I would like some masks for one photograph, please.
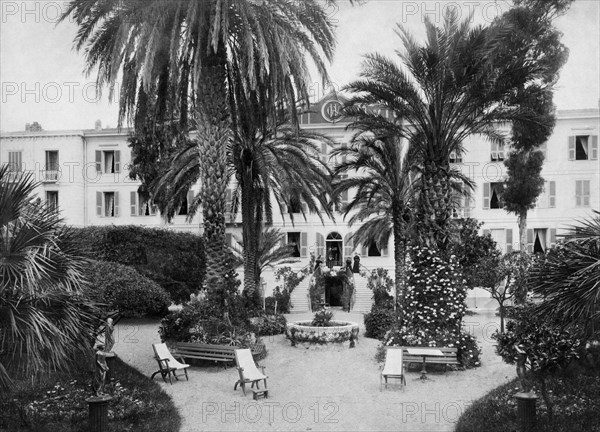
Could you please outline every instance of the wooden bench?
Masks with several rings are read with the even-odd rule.
[[[236,346],[205,344],[179,342],[173,345],[173,355],[181,358],[185,360],[189,359],[206,360],[218,362],[223,362],[225,367],[231,362],[235,362],[235,350],[241,348]],[[266,347],[262,344],[252,344],[250,346],[253,357],[259,358],[263,355]]]
[[[457,358],[457,348],[439,347],[431,347],[432,350],[438,350],[442,352],[445,356],[428,356],[424,359],[426,364],[432,364],[455,365],[459,365],[460,363]],[[417,355],[413,355],[409,354],[407,350],[412,347],[402,347],[403,351],[403,363],[412,363],[423,364],[423,356]],[[417,347],[423,349],[427,349],[427,347]]]

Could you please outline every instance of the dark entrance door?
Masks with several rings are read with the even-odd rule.
[[[326,302],[331,306],[343,306],[342,300],[343,292],[343,284],[340,278],[336,276],[327,276],[325,279],[325,292]]]

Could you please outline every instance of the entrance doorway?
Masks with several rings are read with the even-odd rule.
[[[342,257],[343,245],[342,236],[336,232],[332,232],[327,236],[326,241],[326,264],[331,270],[334,266],[341,267],[342,265]]]
[[[330,306],[335,307],[339,307],[343,306],[343,300],[342,302],[343,292],[343,283],[340,277],[336,276],[324,276],[325,294],[325,300]]]

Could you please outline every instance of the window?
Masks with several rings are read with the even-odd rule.
[[[576,183],[575,195],[576,203],[575,203],[577,207],[590,207],[590,180],[577,180]]]
[[[151,201],[144,199],[142,195],[137,192],[130,192],[130,200],[131,216],[152,216],[156,215],[157,211],[156,206],[151,203]]]
[[[569,137],[569,160],[598,160],[598,135],[577,135]]]
[[[306,213],[308,212],[306,203],[303,203],[301,199],[297,197],[291,197],[288,204],[287,209],[289,213],[302,213],[302,212]]]
[[[96,151],[95,154],[96,171],[100,173],[121,173],[120,151],[115,151],[111,150],[109,151]]]
[[[490,235],[496,243],[498,249],[502,252],[509,253],[513,251],[513,229],[486,229],[482,231],[484,235]]]
[[[462,154],[459,153],[455,151],[450,152],[449,161],[451,163],[462,163],[463,161]]]
[[[459,183],[453,191],[453,198],[452,202],[453,206],[452,211],[452,218],[469,218],[471,215],[471,208],[473,208],[473,203],[469,191],[464,191],[464,183]]]
[[[22,151],[8,151],[8,162],[9,178],[13,178],[17,175],[22,172]]]
[[[346,190],[341,192],[339,197],[339,201],[335,206],[335,210],[338,212],[342,212],[347,204],[348,202],[348,190]]]
[[[54,211],[58,211],[58,191],[46,191],[46,205],[50,210]]]
[[[388,256],[388,250],[387,245],[381,245],[380,249],[375,242],[372,242],[368,244],[363,244],[361,252],[363,256],[379,257],[380,256]]]
[[[119,217],[119,192],[96,192],[96,206],[97,210],[96,212],[97,216],[104,217]]]
[[[556,243],[556,229],[552,228],[551,229],[543,228],[537,228],[533,229],[527,229],[527,249],[529,253],[545,253],[547,249],[553,247]]]
[[[329,161],[327,144],[323,143],[321,145],[320,159],[323,163],[327,164]]]
[[[287,244],[293,247],[292,256],[293,257],[300,257],[300,232],[291,232],[287,233]]]
[[[503,187],[503,183],[499,182],[495,183],[484,183],[483,194],[483,209],[499,209],[503,207],[501,198]]]
[[[536,208],[556,208],[556,185],[555,181],[546,181],[544,185],[544,189],[542,193],[538,197],[536,203]]]
[[[45,171],[43,177],[43,181],[55,181],[58,179],[59,167],[59,155],[58,151],[45,151]]]
[[[505,156],[504,155],[504,144],[495,143],[491,143],[491,150],[490,157],[491,161],[503,161]]]
[[[179,215],[188,215],[190,207],[190,205],[193,201],[194,197],[194,192],[190,190],[187,193],[186,197],[182,202],[179,209],[178,214]]]

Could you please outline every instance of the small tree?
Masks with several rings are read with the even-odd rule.
[[[504,327],[506,308],[506,303],[512,300],[519,303],[523,302],[526,296],[527,288],[527,271],[530,260],[527,254],[519,252],[513,252],[500,257],[489,258],[483,262],[480,270],[481,280],[486,282],[482,287],[487,290],[490,294],[499,304],[500,324],[500,332],[504,334]]]
[[[578,358],[577,349],[580,344],[579,339],[570,331],[552,321],[538,318],[532,312],[530,305],[515,309],[513,319],[507,323],[507,331],[503,333],[496,333],[492,336],[498,341],[497,352],[507,364],[515,364],[521,355],[525,356],[524,366],[540,385],[540,390],[548,411],[549,422],[553,423],[553,403],[546,386],[546,379],[565,369],[574,359]],[[519,372],[520,378],[524,378]]]

